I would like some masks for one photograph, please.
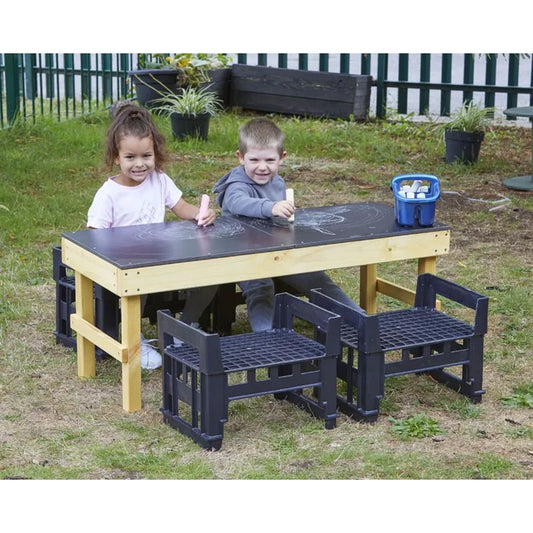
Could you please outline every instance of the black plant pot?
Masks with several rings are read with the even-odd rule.
[[[144,70],[129,71],[128,74],[131,78],[136,90],[136,95],[138,103],[142,106],[147,108],[151,108],[155,106],[154,100],[162,97],[162,94],[172,93],[176,94],[183,86],[178,84],[178,71],[174,69],[148,69]],[[225,108],[229,106],[229,88],[231,77],[231,68],[221,69],[209,70],[210,81],[201,85],[202,88],[209,87],[211,92],[215,92]]]
[[[457,160],[466,163],[473,163],[478,160],[481,144],[484,138],[484,132],[479,132],[475,133],[452,130],[445,130],[446,156],[445,157],[446,163],[451,163]]]
[[[136,95],[138,103],[143,107],[150,108],[154,106],[154,100],[161,98],[162,94],[171,93],[177,94],[179,87],[177,83],[178,72],[174,69],[148,69],[127,72],[131,78],[136,90]]]
[[[195,115],[197,116],[174,113],[170,116],[172,132],[175,138],[182,139],[186,137],[197,137],[205,141],[207,140],[209,127],[210,115],[207,113]]]

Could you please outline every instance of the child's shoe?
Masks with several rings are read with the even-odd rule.
[[[150,343],[155,341],[157,339],[146,340],[141,334],[141,369],[152,370],[161,367],[162,363],[162,358],[160,354]]]

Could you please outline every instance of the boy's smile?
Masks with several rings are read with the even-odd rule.
[[[115,161],[120,167],[121,171],[116,180],[119,184],[127,186],[136,186],[143,182],[146,177],[155,170],[155,159],[153,141],[151,137],[146,137],[142,138],[130,135],[121,138],[119,145],[119,154]]]
[[[271,181],[278,172],[279,167],[286,155],[285,151],[281,156],[275,148],[249,148],[243,157],[238,150],[237,155],[241,164],[243,165],[246,175],[256,183],[262,185]]]

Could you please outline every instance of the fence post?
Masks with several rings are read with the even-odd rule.
[[[401,53],[399,56],[399,66],[398,79],[401,83],[401,81],[408,81],[409,59],[409,54]],[[398,90],[398,113],[407,114],[407,89],[404,87],[400,87]]]
[[[377,80],[376,83],[377,88],[376,107],[376,116],[379,118],[386,118],[386,84],[388,68],[388,54],[378,54]]]
[[[127,72],[129,68],[130,63],[128,54],[120,54],[120,90],[119,94],[124,98],[128,98],[128,83]]]
[[[102,86],[103,94],[102,98],[103,102],[112,101],[112,79],[111,75],[112,69],[112,54],[106,53],[102,55]]]
[[[36,75],[34,69],[36,65],[36,54],[25,54],[24,68],[26,80],[26,93],[29,99],[35,99],[37,96],[37,80]]]
[[[340,56],[340,72],[343,73],[349,74],[350,72],[350,54],[346,53],[341,53]]]
[[[6,104],[8,125],[12,125],[15,121],[20,111],[20,103],[19,96],[20,92],[18,66],[18,54],[12,54],[4,53],[5,65],[6,91]]]
[[[486,64],[485,85],[495,85],[496,82],[497,54],[487,54],[486,59]],[[487,91],[485,94],[485,107],[494,107],[495,101],[495,93]]]
[[[466,86],[473,84],[474,76],[474,61],[473,54],[464,54],[464,75],[463,84],[468,85]],[[463,93],[463,102],[472,101],[473,97],[473,91],[469,90],[465,90]]]
[[[420,78],[420,82],[430,82],[430,75],[431,55],[427,53],[421,55]],[[429,113],[430,99],[430,94],[428,89],[421,89],[420,92],[419,109],[419,113],[422,114]]]
[[[508,85],[510,87],[518,85],[519,73],[519,54],[510,54],[509,57]],[[509,93],[507,97],[507,108],[516,107],[517,105],[517,94]]]
[[[452,63],[452,54],[446,53],[448,54],[443,54],[442,60],[441,75],[441,79],[442,83],[451,83]],[[440,116],[450,116],[451,94],[451,90],[441,90]]]
[[[91,77],[90,73],[91,67],[91,59],[90,54],[85,53],[80,56],[81,66],[81,93],[82,101],[87,100],[91,101]]]

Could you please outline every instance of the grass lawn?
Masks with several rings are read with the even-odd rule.
[[[207,452],[162,422],[160,370],[143,373],[143,410],[129,415],[121,407],[120,363],[110,359],[97,364],[97,378],[83,381],[76,376],[76,353],[55,343],[55,288],[52,278],[52,247],[60,244],[61,232],[83,229],[93,195],[111,172],[104,167],[102,147],[109,117],[105,110],[89,116],[59,123],[44,121],[0,131],[0,395],[0,478],[92,480],[96,479],[249,480],[531,480],[533,476],[533,395],[532,334],[533,193],[508,190],[502,183],[505,178],[530,173],[530,128],[494,125],[484,141],[479,162],[474,165],[444,164],[444,144],[430,123],[413,123],[401,118],[364,123],[273,117],[285,132],[288,155],[281,173],[295,190],[298,207],[365,201],[394,204],[389,182],[396,174],[420,172],[438,175],[443,193],[437,204],[437,220],[452,227],[451,253],[438,259],[438,274],[489,296],[489,331],[485,339],[484,394],[482,403],[475,405],[425,376],[411,375],[388,379],[378,422],[368,425],[340,416],[335,430],[325,431],[322,423],[291,405],[266,396],[232,403],[221,452]],[[166,169],[190,201],[198,201],[227,170],[237,165],[237,129],[250,115],[233,112],[212,119],[209,141],[173,141],[168,121],[155,117],[167,140],[173,159]],[[380,266],[380,274],[414,289],[416,268],[413,261]],[[359,291],[358,269],[343,269],[329,273],[356,299]],[[429,431],[410,431],[409,423],[421,419],[428,422]],[[248,330],[244,309],[239,309],[236,330]],[[380,310],[397,305],[381,296]]]

